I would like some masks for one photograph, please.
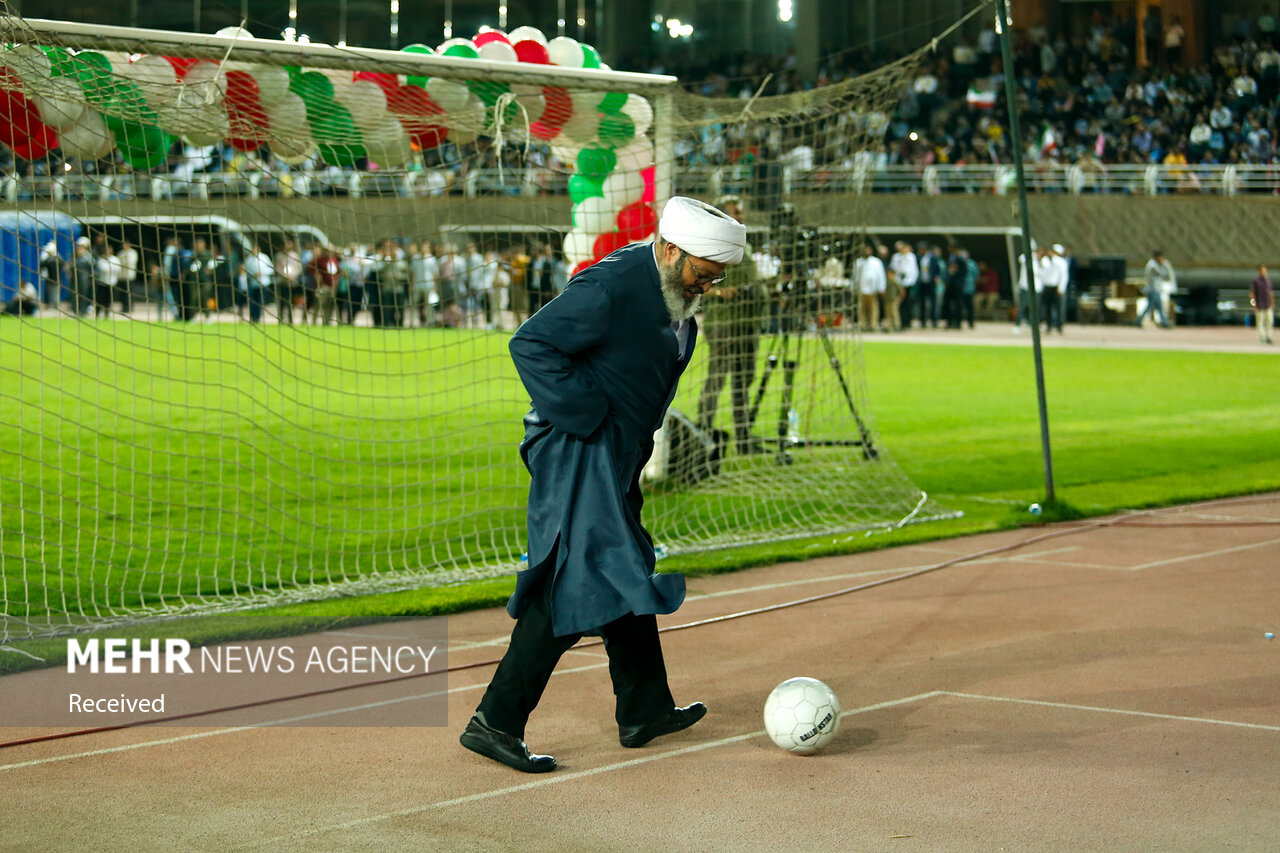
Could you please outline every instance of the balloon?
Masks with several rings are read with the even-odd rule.
[[[588,258],[577,264],[573,269],[571,273],[571,277],[578,275],[580,273],[596,263],[595,258]]]
[[[27,142],[43,125],[34,105],[19,92],[0,89],[0,143],[13,147]]]
[[[600,115],[592,108],[585,110],[576,110],[572,117],[562,126],[562,131],[572,139],[582,143],[587,143],[595,139],[601,125]]]
[[[575,174],[570,177],[568,184],[569,194],[572,201],[578,203],[589,197],[604,195],[602,183],[598,181],[594,181],[584,176]]]
[[[50,75],[55,78],[65,76],[74,77],[78,68],[72,56],[64,47],[40,47],[50,62]]]
[[[465,108],[470,99],[470,93],[467,87],[461,83],[441,78],[433,78],[426,84],[426,90],[432,100],[442,108],[444,112],[452,114]]]
[[[380,87],[388,97],[400,88],[400,84],[397,75],[388,73],[362,71],[354,73],[354,81],[366,80],[374,83]]]
[[[200,60],[189,67],[183,76],[180,97],[183,102],[192,102],[221,105],[226,89],[226,80],[218,63],[206,60]]]
[[[308,117],[311,118],[311,112],[313,108],[318,112],[323,110],[324,105],[332,101],[334,96],[333,83],[324,75],[316,71],[306,71],[295,77],[291,83],[291,91],[301,97],[308,106]]]
[[[380,166],[394,168],[401,167],[413,160],[414,154],[409,137],[399,120],[385,111],[381,120],[362,134],[368,158]]]
[[[31,136],[23,143],[13,145],[11,150],[15,156],[28,160],[35,160],[43,157],[53,148],[57,146],[58,142],[57,136],[50,126],[41,124]]]
[[[521,93],[514,86],[512,91],[516,93],[516,101],[520,104],[531,123],[539,121],[543,115],[546,107],[546,101],[539,91],[528,93]]]
[[[290,80],[288,72],[283,67],[257,64],[250,66],[247,70],[257,84],[260,104],[264,107],[269,107],[282,101],[289,92],[290,88]]]
[[[195,58],[174,57],[166,56],[164,59],[171,64],[178,78],[183,78],[190,68],[200,61]]]
[[[613,230],[615,219],[615,213],[609,206],[605,199],[600,196],[591,196],[583,200],[574,206],[572,214],[574,227],[580,229],[588,234],[597,234]]]
[[[547,42],[545,35],[537,28],[530,26],[522,26],[511,30],[507,37],[510,43],[514,45],[524,41],[531,41],[545,46]]]
[[[260,147],[268,138],[267,130],[269,123],[267,115],[259,101],[257,85],[253,77],[244,71],[236,70],[226,73],[227,87],[225,102],[230,123],[229,140],[234,148],[243,151],[253,151]]]
[[[566,259],[571,263],[575,263],[593,258],[591,248],[595,238],[594,234],[588,234],[583,228],[575,227],[566,236],[563,242],[563,251]]]
[[[333,98],[341,102],[348,100],[351,94],[350,90],[354,80],[353,72],[345,70],[331,69],[322,69],[320,73],[328,79],[333,88]]]
[[[604,180],[601,187],[601,192],[615,213],[630,204],[641,199],[644,191],[644,184],[643,177],[636,172],[615,171]]]
[[[597,69],[601,68],[601,59],[597,50],[592,46],[588,44],[582,43],[581,48],[583,55],[582,67],[586,68]]]
[[[301,165],[314,156],[317,151],[317,146],[314,140],[309,136],[292,138],[288,141],[280,140],[272,140],[270,144],[271,151],[280,160],[289,165]]]
[[[541,121],[533,121],[530,125],[530,133],[535,137],[544,141],[549,141],[559,136],[561,132],[561,128],[556,125],[548,125]]]
[[[539,64],[550,64],[550,58],[546,47],[544,43],[532,40],[524,40],[513,43],[513,49],[520,62]]]
[[[436,147],[443,142],[448,132],[448,128],[438,121],[429,117],[443,115],[444,110],[433,101],[425,90],[414,86],[405,86],[388,96],[388,109],[397,116],[412,141],[424,150]]]
[[[111,100],[116,91],[116,82],[112,72],[110,60],[104,54],[94,51],[81,51],[72,58],[75,69],[74,73],[87,99],[93,104],[104,104]]]
[[[550,147],[553,155],[560,163],[569,168],[573,168],[576,164],[578,155],[582,149],[581,145],[568,138],[562,136],[552,141]]]
[[[641,171],[641,173],[645,188],[641,197],[641,201],[652,204],[656,199],[656,166],[649,166]]]
[[[230,134],[230,121],[225,110],[219,105],[204,105],[184,101],[171,106],[164,106],[157,108],[157,124],[171,134],[182,135],[189,144],[200,147],[216,144]]]
[[[460,38],[453,38],[442,43],[437,50],[441,55],[465,58],[477,58],[478,54],[475,45],[470,39]]]
[[[402,48],[402,52],[431,55],[435,55],[435,50],[429,46],[419,43],[415,43]],[[415,86],[424,87],[430,78],[425,75],[409,75],[407,78],[407,84]]]
[[[50,79],[53,75],[52,63],[48,54],[37,45],[21,44],[8,48],[0,58],[1,62],[25,82],[33,82],[38,83]]]
[[[293,92],[286,92],[283,99],[266,110],[267,117],[272,139],[277,140],[290,139],[301,134],[310,135],[310,130],[307,123],[307,109],[306,104],[301,97]]]
[[[542,90],[547,105],[540,119],[543,124],[559,128],[572,117],[574,109],[574,102],[568,90],[560,87],[546,86]]]
[[[510,91],[509,83],[495,81],[467,81],[466,85],[470,92],[480,99],[487,106],[493,106],[502,95]]]
[[[604,145],[615,148],[627,145],[635,136],[635,125],[631,118],[623,114],[602,114],[598,122],[598,132],[600,140]]]
[[[611,150],[599,148],[585,148],[578,152],[576,160],[579,174],[592,179],[602,181],[614,168],[617,164],[617,158]]]
[[[149,170],[163,163],[172,144],[172,138],[157,126],[130,121],[108,115],[103,117],[106,125],[115,137],[116,143],[125,159],[136,170]]]
[[[511,43],[506,35],[497,30],[489,30],[484,32],[479,33],[473,40],[474,45],[479,49],[485,45],[496,42],[510,46]],[[480,55],[483,56],[483,50]]]
[[[361,128],[372,127],[384,122],[388,110],[387,96],[383,89],[373,82],[366,80],[352,81],[346,94],[339,100],[350,112],[356,125]]]
[[[620,170],[629,171],[639,171],[653,164],[653,143],[643,137],[637,137],[625,146],[616,150],[617,166]]]
[[[611,231],[599,235],[594,242],[592,248],[593,255],[596,259],[600,259],[625,246],[630,242],[624,235],[616,231]]]
[[[85,110],[85,106],[80,89],[73,78],[59,77],[48,81],[43,85],[54,94],[46,95],[32,95],[30,99],[36,107],[43,122],[59,131],[74,125]]]
[[[252,39],[254,38],[248,30],[237,26],[229,26],[218,30],[215,35],[220,37],[236,39]]]
[[[654,115],[652,105],[644,98],[634,94],[629,94],[620,112],[628,116],[633,120],[635,136],[642,136],[647,132],[652,123]]]
[[[518,56],[512,46],[508,42],[504,41],[490,41],[478,47],[479,58],[490,61],[507,62],[518,62]]]
[[[629,96],[627,93],[611,92],[606,94],[599,100],[597,108],[599,111],[608,113],[617,112],[624,106]]]
[[[571,37],[560,36],[548,42],[547,49],[551,63],[556,65],[574,68],[582,68],[584,60],[584,54],[580,43]]]
[[[63,130],[60,135],[60,145],[65,156],[91,160],[104,157],[115,148],[115,140],[99,113],[86,109],[76,124]]]
[[[641,240],[652,234],[656,228],[658,217],[650,205],[642,201],[637,201],[622,208],[617,214],[616,223],[618,230],[630,241]]]

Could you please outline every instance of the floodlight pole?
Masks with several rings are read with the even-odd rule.
[[[1045,501],[1054,501],[1055,493],[1045,385],[1039,324],[1039,308],[1036,293],[1035,265],[1031,249],[1031,238],[1019,117],[1017,109],[1017,96],[1009,34],[1010,20],[1007,9],[1007,0],[995,0],[997,13],[996,25],[1001,47],[1011,147],[1015,168],[1018,202],[1022,233],[1022,255],[1024,259],[1029,295],[1029,315],[1032,337],[1043,460],[1045,473]],[[1014,286],[1016,290],[1018,270],[1014,269]]]

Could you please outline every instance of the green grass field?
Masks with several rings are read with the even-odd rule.
[[[514,461],[525,397],[509,367],[502,333],[434,331],[405,333],[360,329],[294,330],[114,323],[105,331],[74,322],[0,323],[0,497],[5,612],[37,620],[41,601],[69,602],[91,590],[107,614],[148,596],[224,595],[297,582],[337,582],[349,576],[445,563],[465,570],[476,562],[512,560],[522,548],[524,477]],[[1043,519],[1280,488],[1280,378],[1268,356],[1059,349],[1045,352],[1058,506]],[[920,488],[965,517],[878,534],[817,537],[671,557],[662,566],[695,574],[1029,523],[1026,503],[1042,499],[1044,478],[1030,349],[907,345],[871,340],[864,347],[869,406],[883,446]],[[502,601],[510,589],[511,578],[283,606],[112,630],[113,635],[182,635],[194,641],[273,635],[441,612]],[[849,429],[839,405],[809,412],[815,430]],[[725,508],[708,499],[679,504],[697,526]],[[489,433],[483,450],[452,427],[461,412]],[[62,642],[34,640],[15,644],[56,661]],[[0,671],[27,665],[27,657],[0,654]],[[281,565],[269,577],[260,568],[266,553]],[[210,466],[209,444],[219,443],[223,465]],[[681,391],[686,402],[699,377],[694,371]],[[161,554],[168,560],[165,574],[154,571]],[[307,489],[289,485],[302,473]]]

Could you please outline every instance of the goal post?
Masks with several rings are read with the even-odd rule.
[[[0,109],[17,168],[0,189],[0,294],[17,316],[0,318],[1,642],[166,617],[473,580],[513,572],[524,550],[527,477],[516,452],[528,400],[505,350],[511,330],[583,268],[626,243],[652,239],[662,202],[671,195],[738,196],[753,237],[751,297],[718,319],[708,302],[701,341],[645,479],[647,524],[664,552],[675,553],[881,528],[949,516],[910,482],[879,437],[867,392],[851,295],[852,237],[825,242],[819,226],[855,236],[865,227],[868,196],[838,182],[813,191],[792,189],[783,174],[874,153],[891,102],[918,56],[824,90],[770,97],[712,98],[684,93],[673,77],[608,71],[590,46],[519,30],[396,52],[35,20],[0,17]],[[819,222],[787,222],[782,215],[802,193]]]

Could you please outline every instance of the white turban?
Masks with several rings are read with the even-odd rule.
[[[718,263],[735,264],[741,262],[747,243],[745,226],[723,212],[703,202],[691,198],[677,196],[671,198],[664,206],[658,229],[660,237],[695,257]]]

